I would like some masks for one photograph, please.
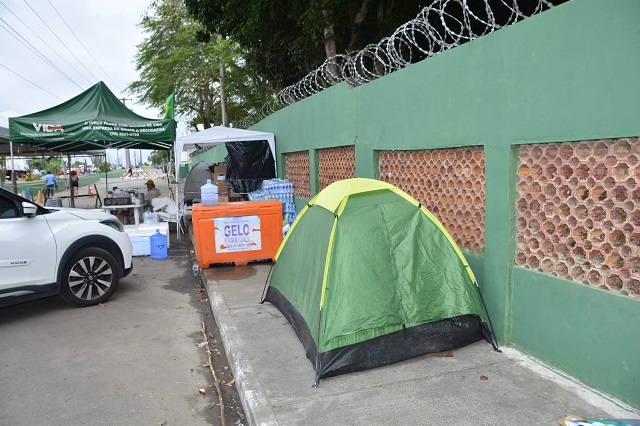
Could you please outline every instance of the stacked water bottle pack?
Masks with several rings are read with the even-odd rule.
[[[275,178],[270,180],[264,180],[261,185],[260,189],[257,190],[248,194],[249,200],[254,200],[275,199],[281,201],[283,205],[283,219],[288,221],[295,218],[296,214],[293,191],[294,191],[293,183],[285,179]]]

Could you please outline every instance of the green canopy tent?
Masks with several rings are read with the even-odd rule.
[[[33,145],[34,148],[67,154],[108,149],[137,149],[168,150],[172,148],[176,137],[176,123],[175,119],[151,119],[140,116],[127,108],[109,89],[103,82],[99,82],[84,92],[69,100],[46,110],[18,117],[9,118],[9,136],[10,144],[17,143],[24,145]]]
[[[31,143],[12,143],[9,139],[9,129],[5,127],[0,127],[0,176],[4,176],[7,169],[4,168],[6,157],[10,156],[21,159],[32,158],[55,157],[61,157],[61,152],[57,151],[53,151],[36,145]],[[104,151],[89,150],[87,151],[75,151],[73,155],[87,157],[85,156],[104,155]],[[12,184],[16,192],[16,182],[13,182],[13,175],[12,177]],[[13,169],[15,164],[9,163],[9,169]]]
[[[289,231],[276,256],[276,263],[269,281],[265,299],[277,307],[289,321],[300,339],[316,371],[316,383],[320,378],[382,366],[430,353],[456,349],[491,335],[488,319],[474,275],[460,250],[440,222],[419,202],[393,185],[373,179],[356,178],[335,182],[323,190],[304,207]]]
[[[31,143],[43,148],[61,152],[72,152],[101,149],[133,148],[138,149],[167,150],[172,147],[176,136],[176,123],[174,119],[150,119],[139,116],[127,108],[108,88],[103,82],[99,82],[81,94],[61,104],[39,112],[9,119],[9,138],[11,142],[24,143]]]

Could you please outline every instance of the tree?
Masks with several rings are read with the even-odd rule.
[[[170,161],[170,155],[171,151],[167,150],[156,150],[151,153],[148,158],[148,161],[155,167],[162,164],[169,163]]]
[[[182,0],[156,0],[152,4],[140,25],[149,36],[138,47],[136,58],[136,65],[142,77],[129,85],[128,90],[143,102],[159,108],[163,105],[169,94],[175,93],[175,114],[191,119],[191,124],[203,123],[206,129],[213,123],[221,123],[223,118],[220,75],[225,75],[224,92],[228,93],[227,112],[230,122],[242,119],[254,109],[258,108],[266,102],[267,96],[271,91],[266,83],[249,75],[239,46],[231,40],[221,37],[204,36],[204,28],[188,14]]]
[[[51,157],[46,158],[40,158],[29,160],[28,163],[30,169],[37,169],[45,172],[49,171],[55,174],[62,169],[62,163],[59,158]]]
[[[393,32],[400,25],[416,17],[419,11],[433,0],[404,0],[396,1],[374,0],[323,0],[319,1],[297,0],[257,0],[249,2],[242,0],[184,0],[189,12],[204,25],[208,32],[231,36],[247,51],[247,62],[261,76],[270,80],[280,89],[297,82],[309,72],[322,64],[324,60],[339,53],[347,53],[359,50],[371,43],[376,43]]]
[[[106,160],[105,156],[101,155],[92,155],[91,157],[93,166],[97,168],[99,172],[107,172],[111,170],[111,165]]]

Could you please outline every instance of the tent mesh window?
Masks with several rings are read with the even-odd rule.
[[[380,179],[396,186],[406,192],[426,206],[442,223],[459,247],[479,253],[484,250],[485,230],[485,191],[486,185],[484,152],[483,147],[463,147],[450,149],[391,151],[379,151],[378,155]]]
[[[640,187],[640,137],[558,143],[521,145],[518,150],[516,242],[515,263],[519,266],[640,299]]]
[[[294,189],[294,197],[311,200],[310,159],[309,151],[300,151],[298,152],[287,153],[285,156],[285,173],[288,180],[293,183]]]
[[[318,177],[319,189],[320,191],[334,182],[345,179],[355,178],[355,146],[342,146],[344,147],[328,148],[318,150]]]

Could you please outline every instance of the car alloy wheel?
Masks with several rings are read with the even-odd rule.
[[[114,258],[106,251],[96,248],[84,248],[72,258],[65,269],[60,295],[67,301],[76,305],[87,306],[100,303],[108,298],[115,290],[118,284],[120,274],[118,265]]]

